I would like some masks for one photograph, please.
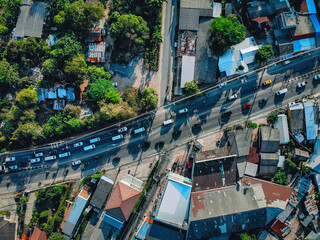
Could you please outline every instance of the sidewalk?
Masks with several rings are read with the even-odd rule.
[[[33,209],[35,205],[36,201],[36,197],[35,192],[31,192],[33,193],[30,193],[29,198],[26,209],[25,218],[25,224],[28,224],[30,221],[32,217]]]

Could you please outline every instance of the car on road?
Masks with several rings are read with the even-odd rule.
[[[123,135],[121,134],[113,137],[112,136],[112,141],[116,141],[122,139],[123,139]]]
[[[187,113],[188,111],[188,109],[186,108],[182,108],[184,109],[181,109],[177,112],[180,114]]]
[[[62,148],[62,151],[64,151],[72,148],[70,147],[72,146],[66,146]]]
[[[248,109],[252,107],[252,103],[248,103],[246,104],[245,104],[241,107],[244,109]]]
[[[91,150],[95,148],[95,144],[93,144],[91,145],[86,146],[83,148],[84,150],[85,151]]]
[[[67,152],[59,154],[59,157],[62,158],[70,156],[72,154],[70,152]]]
[[[287,60],[283,62],[283,65],[286,65],[290,63],[290,60]]]
[[[118,133],[126,132],[127,131],[127,127],[124,127],[117,130]]]
[[[55,160],[56,159],[56,155],[51,155],[53,156],[48,156],[43,159],[46,161]]]
[[[89,143],[90,142],[91,143],[95,143],[100,141],[100,137],[95,137],[97,138],[90,139]]]
[[[143,126],[142,128],[136,129],[134,130],[134,134],[136,134],[141,133],[145,131],[145,129]]]
[[[77,160],[72,162],[72,166],[75,166],[81,164],[81,160]]]
[[[42,157],[43,156],[43,152],[38,152],[40,153],[35,153],[34,156],[37,157]]]
[[[12,170],[17,170],[18,168],[18,166],[16,165],[11,166],[9,167],[11,171]]]
[[[314,80],[316,80],[320,79],[320,75],[316,75],[315,77],[314,75]]]
[[[165,126],[173,123],[174,122],[173,119],[170,119],[163,122],[164,127]]]
[[[119,85],[116,83],[112,83],[113,86],[116,87]]]
[[[222,112],[221,117],[229,117],[232,113],[232,111],[228,111],[223,113]]]
[[[75,148],[83,145],[83,142],[80,142],[76,143],[73,145]]]
[[[307,81],[303,81],[303,82],[297,84],[297,87],[300,88],[304,87],[307,83]]]
[[[30,160],[31,164],[33,163],[37,163],[41,161],[41,159],[39,158],[35,158]]]
[[[276,92],[276,96],[279,96],[284,94],[288,91],[285,87],[285,89],[280,90]]]
[[[234,94],[230,96],[229,95],[228,100],[233,100],[237,99],[237,94]]]
[[[9,157],[4,160],[7,162],[15,161],[15,157]]]
[[[222,82],[224,83],[219,84],[219,88],[223,88],[222,87],[227,85],[227,82]]]
[[[264,86],[270,85],[272,82],[272,80],[268,80],[266,81],[265,81],[261,84]]]
[[[259,103],[262,104],[268,101],[268,100],[267,96],[266,98],[261,99],[260,98]]]

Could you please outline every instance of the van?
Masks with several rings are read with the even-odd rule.
[[[62,158],[70,156],[72,154],[70,152],[66,152],[58,155],[60,156],[58,157]]]
[[[87,151],[95,148],[95,146],[93,143],[92,145],[86,146],[84,147],[84,151]]]
[[[56,155],[51,155],[53,156],[48,156],[43,159],[46,161],[55,160],[56,159]]]
[[[90,143],[95,143],[100,141],[100,137],[95,138],[91,139],[90,138]]]
[[[35,153],[34,156],[37,157],[42,157],[43,156],[43,152],[38,152],[40,153]]]
[[[112,141],[114,141],[118,140],[123,139],[123,135],[121,134],[113,137],[112,136]]]
[[[284,94],[288,91],[285,87],[285,89],[280,90],[276,92],[276,95],[279,96]]]
[[[145,128],[144,127],[134,130],[134,133],[137,134],[145,131]]]
[[[172,124],[174,121],[171,119],[164,121],[163,123],[164,127],[166,125]]]

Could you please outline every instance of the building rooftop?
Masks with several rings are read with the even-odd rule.
[[[276,123],[274,124],[274,128],[279,129],[280,137],[280,144],[286,144],[288,143],[290,139],[289,136],[289,132],[288,125],[287,116],[283,114],[279,114],[281,115],[278,115],[278,119]]]
[[[306,131],[306,136],[307,140],[314,140],[317,138],[318,132],[318,126],[317,122],[318,118],[317,119],[318,114],[318,110],[316,106],[314,106],[313,102],[310,100],[303,102],[304,108],[305,117]],[[316,114],[315,112],[316,110]]]
[[[245,129],[233,131],[227,133],[228,138],[229,150],[231,153],[236,155],[239,157],[248,155],[250,151],[250,147],[252,138],[252,129],[250,128],[245,128]]]
[[[245,171],[244,173],[245,175],[255,177],[257,173],[258,169],[258,164],[254,164],[254,163],[247,162],[246,165]]]
[[[195,162],[193,170],[193,182],[192,191],[199,191],[211,189],[220,188],[226,186],[230,186],[235,184],[237,180],[237,168],[236,155],[231,155],[233,156],[228,156]]]
[[[2,239],[9,240],[15,240],[16,238],[16,224],[14,223],[8,222],[10,221],[3,219],[5,218],[0,216],[0,235]]]
[[[259,153],[257,152],[257,148],[255,147],[250,147],[250,149],[249,153],[246,158],[246,162],[255,163],[257,163],[258,165],[259,161]]]
[[[94,209],[98,210],[98,211],[102,209],[105,202],[112,188],[114,183],[113,180],[105,176],[102,176],[100,180],[94,193],[90,202],[90,205],[93,206]]]
[[[289,125],[291,133],[296,134],[300,133],[305,130],[304,119],[304,108],[302,103],[291,103],[293,104],[289,104],[288,119],[289,117]]]
[[[315,33],[315,28],[310,16],[311,15],[298,15],[298,23],[296,27],[294,32],[294,36],[304,35],[306,34]],[[295,38],[294,40],[296,40]]]
[[[29,36],[32,36],[37,38],[41,38],[42,34],[43,26],[45,23],[47,3],[41,2],[34,2],[32,5],[27,3],[27,4],[22,5],[20,8],[20,14],[15,28],[12,34],[14,39],[15,38],[21,38]]]
[[[187,8],[204,9],[212,9],[212,6],[213,0],[181,0],[180,3],[180,8]]]
[[[195,62],[195,56],[188,56],[184,55],[183,57],[182,55],[182,65],[181,76],[181,80],[180,87],[183,88],[185,87],[185,84],[194,80]]]
[[[271,128],[270,126],[263,126],[259,128],[260,135],[259,133],[260,141],[260,152],[277,152],[279,148],[280,140],[280,133],[278,129]]]
[[[215,149],[204,151],[199,152],[195,153],[195,162],[207,160],[210,160],[216,158],[220,158],[225,156],[229,156],[232,154],[225,148],[215,148]]]
[[[183,225],[186,218],[187,213],[189,204],[191,189],[192,185],[191,183],[191,179],[188,179],[181,176],[173,173],[169,173],[169,174],[164,191],[162,195],[161,202],[155,216],[156,219],[180,226]]]
[[[30,240],[47,240],[47,236],[45,231],[41,231],[37,226],[35,226],[32,234],[30,238]]]
[[[260,17],[265,17],[273,14],[274,13],[274,9],[272,4],[260,1],[256,2],[250,2],[251,6],[247,8],[248,14],[250,19],[252,19]]]
[[[113,191],[112,192],[110,197],[105,208],[106,212],[120,219],[127,221],[134,207],[140,196],[140,190],[124,181],[119,181],[116,185]]]
[[[190,225],[187,239],[208,239],[212,236],[241,231],[244,231],[265,226],[266,222],[266,203],[262,187],[259,184],[247,187],[238,186],[238,187],[233,186],[221,189],[191,193],[190,216]]]
[[[73,205],[72,209],[66,222],[62,230],[63,233],[68,236],[71,236],[78,221],[82,214],[82,213],[86,206],[90,195],[88,192],[88,187],[83,187],[79,194],[78,195]]]

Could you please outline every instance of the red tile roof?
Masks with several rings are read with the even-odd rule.
[[[106,211],[111,213],[122,219],[128,220],[131,213],[134,207],[140,196],[140,191],[137,190],[121,182],[118,182],[111,195],[109,199],[105,208]]]
[[[258,23],[261,23],[268,22],[268,25],[271,26],[271,25],[270,21],[268,17],[257,17],[259,18],[255,18],[251,20],[254,21]]]
[[[40,230],[38,227],[35,227],[33,232],[30,238],[30,240],[47,240],[47,237],[45,232]]]
[[[90,33],[88,37],[88,41],[101,42],[102,38],[102,34],[101,32],[99,33]]]
[[[261,184],[265,195],[265,197],[267,204],[271,204],[273,202],[277,200],[288,201],[291,195],[292,191],[293,190],[289,187],[280,185],[266,181],[258,179],[247,177],[243,177],[241,181],[243,183],[241,184],[246,184],[250,183],[251,185],[254,184]]]
[[[258,164],[259,162],[259,153],[257,152],[257,148],[255,147],[250,147],[250,151],[248,156],[247,154],[246,161],[247,162],[254,163]]]
[[[303,0],[301,3],[300,8],[300,12],[299,10],[300,14],[308,13],[309,9],[308,11],[308,7],[307,4],[305,0]]]
[[[290,228],[285,224],[278,220],[277,220],[272,224],[271,228],[277,235],[281,237],[285,237],[290,232]]]

